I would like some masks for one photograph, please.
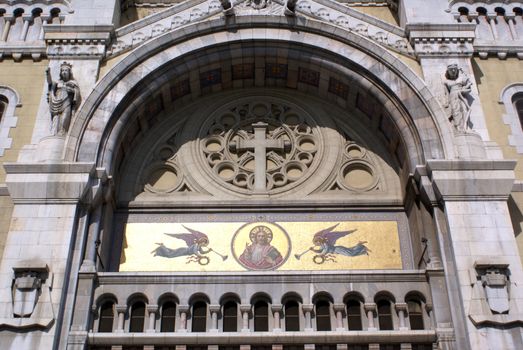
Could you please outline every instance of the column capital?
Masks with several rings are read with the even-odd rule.
[[[336,312],[339,312],[337,311],[344,313],[345,311],[345,304],[341,303],[336,303],[331,306],[333,306],[333,310]]]
[[[376,312],[377,308],[377,305],[374,303],[364,303],[364,309],[367,313],[369,311]]]
[[[314,305],[312,304],[302,304],[302,308],[303,312],[312,312],[314,308]]]
[[[281,304],[272,304],[271,306],[271,310],[273,313],[277,312],[281,312],[283,309],[283,305]]]
[[[125,313],[127,310],[127,305],[116,305],[115,308],[116,312],[119,313]]]
[[[243,314],[245,312],[250,313],[252,308],[252,305],[250,304],[241,304],[240,306],[240,310]]]
[[[407,310],[407,303],[396,303],[395,306],[395,308],[397,312],[402,311],[406,312]]]
[[[154,313],[158,312],[159,306],[154,304],[152,305],[151,306],[150,304],[146,306],[146,308],[148,313]]]
[[[221,310],[221,305],[215,304],[211,304],[213,305],[209,305],[209,311],[212,313],[217,313],[219,314]]]
[[[188,313],[190,309],[190,306],[188,305],[179,305],[178,308],[178,312],[181,313]]]

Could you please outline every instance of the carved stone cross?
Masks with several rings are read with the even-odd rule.
[[[262,192],[266,191],[267,153],[268,150],[277,150],[281,151],[290,149],[290,142],[286,140],[276,139],[266,139],[266,132],[268,124],[264,122],[258,122],[252,124],[254,131],[254,138],[249,140],[239,139],[238,142],[231,142],[229,147],[232,152],[247,150],[254,151],[255,168],[254,171],[254,191],[258,192]]]

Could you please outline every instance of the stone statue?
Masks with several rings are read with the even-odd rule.
[[[51,132],[53,136],[63,136],[67,133],[71,120],[73,114],[80,99],[80,93],[78,83],[72,78],[72,65],[66,62],[63,62],[60,67],[60,75],[58,81],[53,81],[51,75],[49,67],[46,71],[48,86],[48,100],[51,117]]]
[[[447,68],[444,84],[446,88],[447,98],[445,107],[449,108],[450,112],[449,120],[452,122],[457,131],[463,132],[467,130],[471,107],[468,98],[471,91],[472,83],[470,79],[461,68],[458,68],[457,64],[450,64]]]
[[[220,0],[221,5],[223,9],[223,11],[226,16],[230,16],[234,14],[233,8],[232,4],[230,0]]]
[[[254,9],[259,10],[264,8],[269,4],[271,3],[271,0],[247,0],[246,2],[246,6],[249,6],[253,8]]]

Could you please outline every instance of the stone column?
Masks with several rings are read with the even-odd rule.
[[[148,319],[148,323],[147,328],[145,332],[150,333],[154,333],[156,332],[155,327],[156,321],[156,317],[158,310],[158,305],[147,305]]]
[[[219,305],[209,305],[209,310],[211,314],[211,319],[212,321],[211,328],[209,331],[214,333],[218,332],[218,318],[221,310],[221,306]]]
[[[343,317],[345,313],[345,305],[343,304],[333,304],[333,309],[335,313],[336,317],[336,331],[342,331],[346,330],[344,326],[343,325]]]
[[[280,304],[274,304],[270,306],[273,313],[273,318],[274,320],[273,325],[273,329],[271,329],[275,332],[280,332],[282,331],[281,324],[281,315],[283,308],[284,307]]]
[[[122,333],[124,332],[124,328],[125,314],[127,310],[127,306],[125,305],[116,305],[115,309],[117,313],[117,322],[116,333]]]
[[[313,331],[312,322],[312,312],[314,308],[314,305],[312,304],[303,304],[302,307],[302,309],[305,315],[305,326],[304,331]]]
[[[241,332],[250,332],[249,323],[249,316],[251,312],[251,305],[249,304],[241,304],[240,306],[240,310],[242,317],[242,327]]]
[[[21,41],[25,41],[27,34],[29,26],[29,22],[31,18],[31,16],[24,16],[23,19],[23,26],[22,30],[20,34],[19,40]]]
[[[183,333],[187,332],[187,320],[190,307],[189,305],[179,305],[178,307],[178,311],[180,315],[180,324],[178,330],[178,332]]]
[[[408,327],[406,326],[406,322],[405,320],[407,312],[407,304],[405,303],[396,303],[395,306],[396,311],[398,315],[399,321],[399,330],[401,331],[408,330]]]
[[[7,41],[8,36],[11,24],[11,19],[7,18],[6,17],[4,24],[4,26],[1,38],[0,40],[5,42],[6,41]]]
[[[487,15],[487,19],[491,28],[491,29],[494,39],[495,40],[499,39],[499,36],[496,25],[497,14],[495,13],[491,14],[489,14]]]
[[[517,31],[515,27],[515,15],[512,15],[506,14],[505,17],[509,26],[510,32],[511,35],[513,40],[519,40],[519,37]]]
[[[368,331],[376,331],[377,329],[374,322],[374,317],[377,310],[377,307],[375,303],[365,303],[364,305],[364,309],[367,315],[368,321]]]

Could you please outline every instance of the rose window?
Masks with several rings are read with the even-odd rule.
[[[213,177],[229,189],[246,193],[276,193],[287,190],[305,180],[317,165],[322,146],[320,133],[310,117],[302,111],[282,103],[257,103],[242,103],[218,110],[204,124],[201,130],[201,153],[205,158],[205,162]]]

